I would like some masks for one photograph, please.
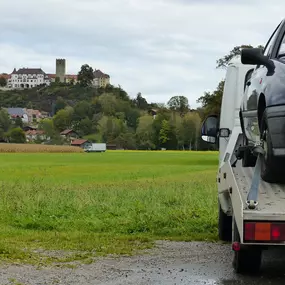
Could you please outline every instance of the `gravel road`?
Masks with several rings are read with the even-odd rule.
[[[0,284],[51,285],[57,284],[108,285],[134,284],[136,285],[157,284],[169,285],[167,284],[221,285],[228,285],[253,284],[263,285],[267,284],[276,285],[285,284],[285,250],[277,249],[264,252],[262,268],[260,275],[255,277],[245,276],[239,276],[234,273],[231,264],[233,254],[229,245],[195,242],[173,242],[159,241],[156,248],[152,249],[141,255],[132,257],[108,258],[102,258],[91,264],[80,265],[76,268],[62,268],[52,267],[40,269],[30,266],[23,265],[13,266],[7,266],[0,268]]]

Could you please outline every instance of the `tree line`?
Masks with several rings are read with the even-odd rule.
[[[23,107],[37,109],[48,112],[52,117],[41,120],[38,125],[39,129],[44,131],[51,139],[50,143],[57,144],[64,143],[59,133],[65,129],[73,129],[82,137],[94,142],[103,142],[115,144],[120,148],[131,149],[159,149],[163,148],[175,150],[197,150],[214,149],[214,146],[210,146],[201,140],[200,135],[201,124],[206,116],[210,114],[219,115],[221,106],[224,84],[224,80],[220,81],[213,92],[206,92],[196,100],[202,106],[196,109],[191,109],[187,98],[181,95],[170,98],[166,104],[149,103],[140,93],[132,100],[123,88],[110,85],[98,89],[91,86],[93,69],[85,63],[78,74],[78,84],[57,82],[45,87],[36,87],[31,89],[21,90],[0,91],[0,101],[1,107]],[[19,119],[11,121],[3,108],[0,112],[0,139],[12,142],[23,142],[26,138],[21,130],[23,123]],[[217,68],[226,68],[232,58],[240,54],[242,48],[251,46],[242,45],[233,49],[230,53],[217,61]]]

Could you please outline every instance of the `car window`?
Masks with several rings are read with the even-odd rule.
[[[281,44],[278,51],[278,57],[282,57],[283,60],[285,57],[285,35],[284,33],[283,38],[281,42]]]
[[[246,73],[244,84],[244,92],[246,88],[246,84],[250,78],[254,70],[252,69],[250,70]]]
[[[275,30],[268,41],[266,45],[263,53],[265,56],[269,56],[270,57],[272,50],[274,42],[278,33],[277,33],[281,23],[276,27],[276,29]]]

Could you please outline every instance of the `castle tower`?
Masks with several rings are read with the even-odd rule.
[[[58,77],[60,82],[65,82],[66,65],[66,60],[64,59],[56,59],[56,77]]]

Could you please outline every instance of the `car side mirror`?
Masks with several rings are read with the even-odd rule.
[[[204,141],[210,143],[215,144],[216,142],[219,128],[218,127],[218,117],[215,115],[209,115],[204,121],[202,125],[201,132],[201,136]]]
[[[269,59],[269,57],[263,55],[263,49],[259,48],[246,48],[241,50],[241,61],[243,64],[254,65],[265,65],[270,73],[274,71],[275,67],[275,66],[272,60]]]

